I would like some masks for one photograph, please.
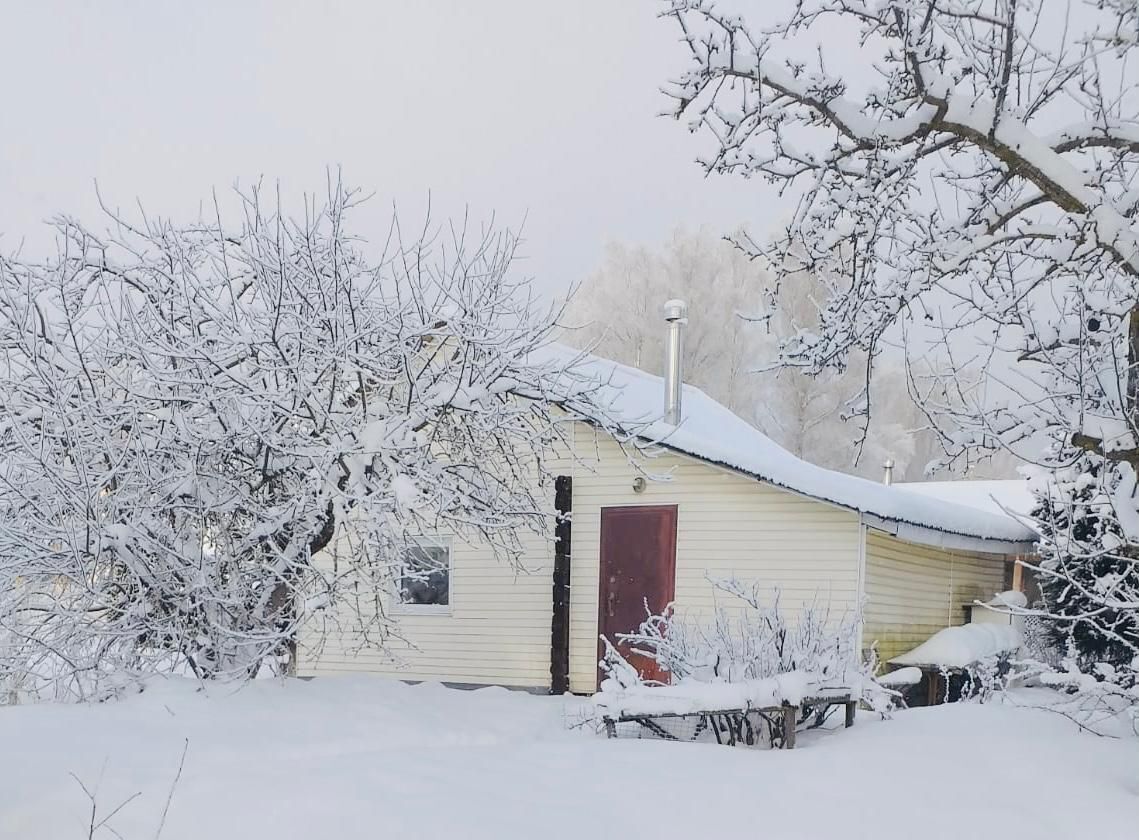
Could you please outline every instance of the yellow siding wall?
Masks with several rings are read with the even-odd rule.
[[[392,633],[379,644],[375,634],[361,631],[377,611],[372,609],[361,622],[355,609],[341,608],[332,616],[322,616],[301,632],[297,674],[303,676],[362,671],[407,679],[533,688],[549,687],[552,600],[554,487],[551,479],[547,491],[550,516],[548,533],[521,532],[524,553],[519,569],[499,558],[484,544],[473,544],[451,537],[450,611],[442,613],[411,612],[394,604],[394,592],[380,594],[384,614],[393,621]],[[572,462],[566,453],[548,456],[545,466],[552,474],[567,473]]]
[[[867,598],[863,642],[865,649],[877,641],[879,656],[883,661],[913,648],[944,627],[962,624],[966,617],[964,607],[976,600],[986,600],[1004,588],[1005,557],[928,547],[909,543],[872,529],[867,537],[865,582]]]
[[[381,648],[362,645],[362,635],[351,611],[340,611],[341,630],[332,629],[319,648],[315,632],[302,634],[298,673],[303,676],[356,671],[385,674],[408,680],[432,680],[525,687],[548,687],[552,585],[553,541],[526,533],[526,569],[520,571],[495,558],[488,548],[452,541],[451,613],[392,613],[400,638],[389,638]],[[390,611],[391,597],[384,597],[385,609]]]
[[[596,439],[589,429],[580,429],[578,454],[591,460],[574,471],[573,546],[571,581],[571,690],[584,693],[595,689],[597,668],[600,520],[602,507],[635,504],[678,505],[676,602],[678,611],[689,614],[706,613],[714,607],[713,589],[704,576],[733,576],[781,587],[783,607],[793,612],[818,596],[820,603],[829,601],[832,617],[858,607],[859,515],[788,492],[683,456],[663,455],[643,462],[653,474],[669,472],[671,481],[649,483],[644,493],[635,494],[631,486],[637,473],[610,439]]]
[[[754,580],[781,587],[783,606],[792,612],[815,598],[828,602],[834,617],[858,607],[859,515],[794,494],[683,456],[665,455],[644,462],[652,474],[669,473],[670,481],[649,483],[644,493],[634,493],[631,486],[637,473],[613,441],[584,426],[575,429],[579,464],[560,466],[574,476],[571,596],[571,690],[591,692],[596,682],[597,614],[601,507],[632,504],[678,504],[678,524],[676,597],[679,610],[689,614],[706,613],[714,607],[713,591],[704,574]],[[493,558],[486,549],[454,542],[450,615],[395,615],[402,640],[389,640],[382,651],[363,645],[360,631],[348,611],[340,612],[343,631],[332,630],[320,646],[317,632],[302,633],[298,672],[302,676],[366,670],[412,680],[426,679],[532,687],[548,687],[553,553],[552,541],[529,535],[525,571],[518,573]]]

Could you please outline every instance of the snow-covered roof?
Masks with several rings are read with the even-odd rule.
[[[602,384],[600,397],[612,420],[637,429],[639,434],[669,449],[736,470],[763,481],[864,514],[867,524],[884,529],[908,540],[937,545],[1005,553],[1025,551],[1036,537],[1029,528],[1009,516],[939,499],[820,467],[798,458],[699,389],[687,384],[683,388],[681,423],[675,427],[663,421],[663,378],[633,368],[559,345],[549,345],[538,357],[557,365],[579,356],[582,362],[575,369]]]
[[[909,482],[897,484],[906,491],[991,513],[1020,518],[1026,517],[1031,513],[1035,499],[1025,478],[1002,480],[972,480]]]

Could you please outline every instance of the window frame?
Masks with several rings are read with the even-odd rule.
[[[407,569],[406,560],[401,560],[396,578],[391,610],[393,614],[408,615],[450,615],[452,611],[453,599],[454,557],[451,537],[439,535],[422,535],[409,540],[409,547],[419,547],[442,548],[446,550],[447,561],[446,566],[448,589],[448,604],[422,604],[403,602],[403,582]]]

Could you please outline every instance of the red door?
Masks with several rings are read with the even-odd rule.
[[[614,643],[645,678],[667,681],[667,675],[647,658],[630,654],[625,646],[617,644],[616,634],[634,631],[646,617],[645,602],[653,612],[659,612],[675,598],[675,575],[677,506],[630,506],[603,508],[601,512],[599,607],[599,633]],[[599,640],[599,659],[604,650]]]

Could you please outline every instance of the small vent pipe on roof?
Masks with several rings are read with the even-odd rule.
[[[883,484],[888,486],[893,484],[893,470],[895,466],[893,459],[888,458],[883,465],[884,469]]]
[[[670,299],[663,306],[665,320],[668,325],[665,370],[664,421],[672,425],[679,425],[682,418],[682,396],[683,374],[682,364],[683,346],[683,331],[687,321],[687,308],[684,300]]]

